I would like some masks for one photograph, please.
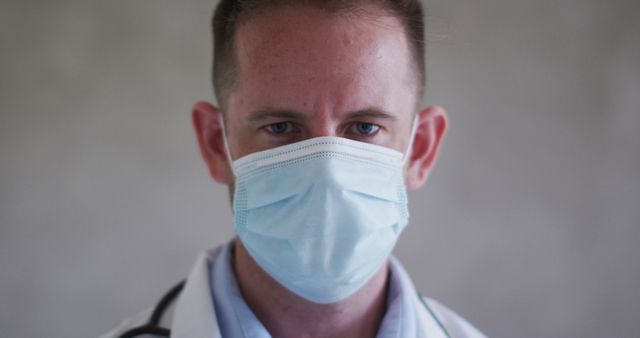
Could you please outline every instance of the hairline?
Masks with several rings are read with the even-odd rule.
[[[294,2],[285,1],[252,9],[235,19],[231,30],[232,40],[227,49],[223,51],[221,56],[226,59],[224,70],[216,69],[217,60],[214,60],[212,79],[217,100],[224,115],[228,107],[228,99],[236,88],[239,81],[240,67],[237,55],[237,45],[240,28],[252,19],[271,11],[286,7],[312,7],[323,11],[331,15],[348,15],[360,10],[370,10],[380,16],[387,16],[397,20],[402,30],[408,49],[410,66],[408,71],[416,75],[411,76],[415,93],[415,110],[421,104],[425,90],[426,66],[419,56],[424,57],[424,46],[420,47],[423,51],[416,50],[416,44],[411,42],[411,35],[409,28],[408,18],[404,18],[388,6],[363,0],[359,0],[343,7],[329,8],[314,1]],[[355,20],[366,20],[360,17]]]

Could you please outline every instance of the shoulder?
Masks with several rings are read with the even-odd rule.
[[[148,335],[140,334],[141,330],[145,332],[154,332],[170,330],[173,319],[173,314],[175,310],[175,304],[184,285],[184,282],[181,282],[168,291],[161,299],[156,306],[139,313],[124,320],[113,330],[99,338],[121,337],[125,333],[133,330],[139,333],[135,336],[147,337]],[[124,336],[129,337],[129,335]]]
[[[166,292],[158,302],[155,307],[148,309],[124,320],[113,330],[99,337],[102,338],[116,338],[121,336],[128,331],[145,325],[147,330],[167,329],[171,330],[179,327],[174,317],[181,317],[173,315],[182,313],[182,319],[186,318],[191,319],[192,315],[191,308],[207,309],[211,304],[211,299],[201,296],[209,294],[208,281],[209,262],[214,260],[221,250],[221,246],[201,254],[194,265],[190,274],[186,281],[182,281]],[[215,319],[215,314],[212,308],[200,318],[201,322],[209,323],[210,319]],[[157,308],[159,324],[149,325],[152,315]],[[184,303],[181,312],[178,308],[181,302]],[[152,337],[149,335],[142,335],[139,337]],[[185,310],[184,304],[188,305]]]
[[[452,338],[486,338],[486,336],[467,321],[452,310],[447,307],[436,300],[425,297],[422,297],[422,300],[427,309],[448,332]]]

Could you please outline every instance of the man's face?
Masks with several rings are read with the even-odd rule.
[[[329,14],[313,7],[283,7],[251,18],[238,27],[235,50],[238,67],[237,84],[228,99],[228,106],[225,114],[228,139],[233,159],[255,152],[310,138],[324,136],[338,136],[385,146],[404,152],[407,146],[416,102],[415,76],[412,72],[410,53],[403,28],[397,19],[373,10],[351,14]]]

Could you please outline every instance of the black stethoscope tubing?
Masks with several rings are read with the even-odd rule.
[[[172,288],[163,296],[155,307],[149,320],[146,324],[135,327],[121,334],[118,338],[131,338],[145,334],[150,334],[165,337],[170,337],[171,331],[169,329],[158,326],[164,313],[173,300],[177,297],[184,287],[186,280],[183,280]],[[421,295],[418,292],[418,296],[424,306],[435,320],[444,333],[446,337],[451,338],[451,336],[441,321],[437,317],[434,312]]]
[[[159,326],[162,317],[167,308],[183,289],[186,281],[183,280],[168,291],[160,300],[155,307],[149,320],[146,324],[135,327],[121,334],[118,338],[130,338],[145,334],[151,334],[159,336],[168,337],[170,336],[170,330]]]

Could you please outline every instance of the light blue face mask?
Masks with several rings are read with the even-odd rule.
[[[235,231],[251,256],[261,268],[282,285],[299,296],[315,303],[331,303],[347,298],[362,287],[382,266],[390,254],[401,232],[408,222],[407,198],[403,174],[403,167],[407,155],[385,147],[338,137],[318,137],[245,156],[231,163],[235,178],[234,215]],[[411,139],[415,132],[415,121]]]

